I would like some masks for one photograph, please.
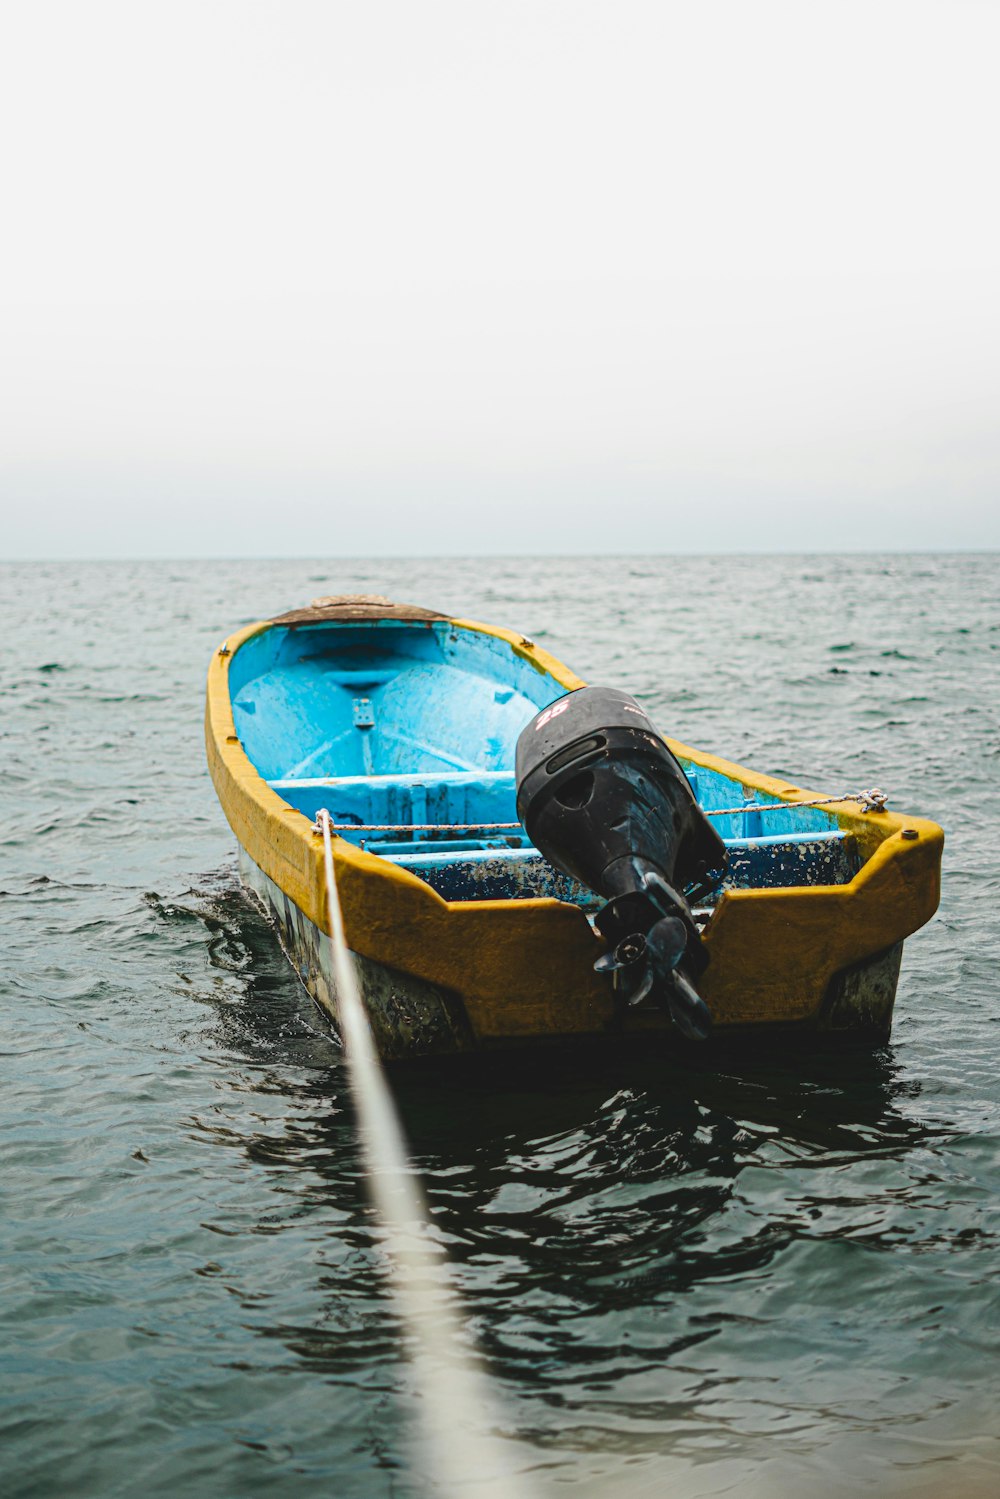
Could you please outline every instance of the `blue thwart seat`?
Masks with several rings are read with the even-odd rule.
[[[519,846],[526,841],[517,829],[514,776],[512,770],[476,770],[387,775],[273,779],[268,784],[301,812],[313,817],[325,806],[336,824],[388,827],[397,834],[401,827],[435,824],[433,833],[422,829],[409,839],[384,833],[365,835],[365,842],[421,842],[432,836],[436,840],[455,827],[462,828],[462,838],[470,825],[515,824],[503,832],[505,846]],[[473,846],[492,846],[498,839],[492,834],[485,840],[474,840]]]

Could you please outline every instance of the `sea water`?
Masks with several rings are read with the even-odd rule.
[[[1000,1272],[1000,558],[979,556],[58,564],[0,566],[0,723],[3,803],[0,836],[0,1450],[7,1496],[431,1496],[435,1476],[419,1459],[422,1391],[385,1277],[384,1233],[370,1202],[344,1059],[236,878],[234,846],[204,766],[203,679],[211,651],[239,625],[326,593],[372,591],[521,629],[587,678],[632,690],[671,736],[820,791],[884,786],[895,808],[936,818],[947,832],[941,913],[906,945],[891,1045],[871,1054],[728,1057],[724,1066],[616,1058],[408,1074],[393,1083],[411,1153],[466,1316],[467,1341],[485,1357],[511,1468],[542,1495],[993,1495],[1000,1487]]]

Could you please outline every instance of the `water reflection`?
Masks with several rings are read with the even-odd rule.
[[[899,1179],[900,1163],[932,1145],[935,1135],[914,1113],[915,1086],[904,1083],[890,1051],[828,1055],[683,1057],[579,1053],[463,1059],[400,1070],[393,1081],[416,1165],[424,1177],[433,1217],[494,1368],[512,1383],[560,1403],[572,1385],[624,1377],[653,1358],[661,1367],[753,1309],[741,1304],[781,1258],[808,1240],[898,1243],[920,1172]],[[378,1232],[366,1205],[346,1083],[336,1049],[292,975],[267,922],[235,889],[212,892],[210,906],[165,913],[166,918],[202,922],[209,967],[239,981],[204,990],[217,1015],[216,1040],[230,1062],[251,1069],[235,1079],[236,1088],[283,1097],[285,1108],[255,1129],[253,1117],[200,1122],[223,1145],[238,1146],[253,1163],[279,1175],[280,1192],[296,1201],[296,1213],[255,1229],[283,1233],[296,1221],[331,1223],[332,1274],[316,1262],[314,1288],[327,1309],[307,1326],[262,1326],[264,1336],[281,1339],[314,1369],[340,1375],[392,1357],[396,1330],[382,1295]]]
[[[840,1202],[839,1178],[850,1165],[889,1157],[894,1163],[930,1140],[928,1128],[895,1106],[902,1087],[889,1054],[747,1063],[741,1071],[613,1058],[577,1063],[572,1073],[551,1066],[495,1064],[488,1075],[409,1078],[397,1089],[417,1161],[426,1176],[435,1213],[455,1258],[469,1267],[470,1289],[488,1309],[518,1316],[526,1299],[543,1294],[561,1322],[568,1315],[613,1317],[627,1309],[649,1309],[707,1284],[757,1275],[796,1239],[823,1234],[826,1212]],[[891,1232],[890,1213],[883,1208],[865,1233]],[[788,1186],[814,1176],[818,1189],[796,1196]],[[862,1231],[854,1210],[847,1230],[855,1237]],[[544,1325],[548,1313],[540,1303],[536,1321]],[[753,1175],[752,1186],[739,1185],[746,1171]]]

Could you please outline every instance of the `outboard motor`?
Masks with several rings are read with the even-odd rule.
[[[719,885],[727,863],[724,845],[698,805],[684,772],[639,704],[627,694],[611,688],[589,687],[573,692],[544,709],[521,731],[516,748],[517,811],[530,839],[550,863],[608,900],[595,922],[609,949],[594,965],[597,971],[611,972],[623,1004],[636,1006],[644,1001],[665,1004],[678,1028],[691,1039],[705,1039],[711,1028],[710,1012],[694,986],[709,960],[688,905]]]

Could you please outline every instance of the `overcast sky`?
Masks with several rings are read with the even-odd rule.
[[[0,11],[0,485],[5,556],[147,556],[1000,548],[1000,86],[1000,6],[992,0],[676,3],[665,0],[357,0],[29,1]]]

